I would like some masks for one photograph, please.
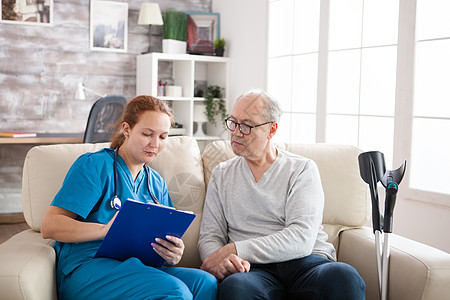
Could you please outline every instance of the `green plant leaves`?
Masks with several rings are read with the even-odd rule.
[[[214,85],[208,85],[204,95],[205,99],[204,104],[205,102],[205,114],[207,117],[209,122],[214,125],[218,125],[215,119],[216,114],[220,116],[223,121],[227,116],[226,108],[226,104],[223,98],[222,89],[220,86]],[[225,126],[224,122],[221,126]]]
[[[182,41],[186,41],[187,29],[187,16],[184,12],[180,12],[172,10],[166,10],[163,15],[163,39],[170,39]]]

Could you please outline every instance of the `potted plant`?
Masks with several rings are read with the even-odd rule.
[[[166,10],[163,15],[163,41],[162,43],[163,53],[179,53],[183,54],[186,53],[186,48],[187,20],[187,16],[184,12],[180,12],[172,10]]]
[[[215,43],[215,55],[218,56],[222,57],[224,54],[224,49],[226,42],[224,38],[219,38],[221,39],[216,39],[214,45]]]
[[[227,116],[226,107],[222,92],[222,88],[216,85],[207,85],[204,95],[205,113],[209,122],[214,125],[218,124],[217,123],[215,117],[217,115],[221,117],[221,120],[224,120]],[[225,124],[223,121],[222,125],[225,129]]]

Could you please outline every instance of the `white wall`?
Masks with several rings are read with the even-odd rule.
[[[221,21],[220,28],[221,37],[227,40],[225,56],[232,58],[231,67],[231,89],[230,98],[232,103],[241,94],[252,88],[257,88],[266,89],[266,83],[267,42],[267,8],[268,4],[266,0],[212,0],[212,12],[219,12]]]
[[[227,40],[225,56],[232,58],[231,69],[231,90],[230,99],[234,100],[242,93],[253,87],[266,89],[267,41],[267,27],[268,17],[267,0],[212,0],[212,12],[219,12],[221,16],[221,36]],[[401,184],[396,206],[394,212],[394,218],[393,233],[430,245],[446,252],[450,253],[450,240],[448,232],[450,228],[450,207],[437,205],[427,202],[415,201],[402,197]]]
[[[427,244],[444,251],[450,254],[450,237],[449,233],[450,227],[450,207],[430,203],[421,201],[416,201],[399,197],[394,211],[394,217],[393,232],[417,241]],[[401,195],[401,190],[402,186],[400,184],[399,189],[399,196]]]

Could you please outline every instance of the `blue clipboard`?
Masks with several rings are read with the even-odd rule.
[[[152,204],[145,204],[134,200],[128,199],[123,205],[110,228],[96,253],[95,258],[100,257],[111,258],[122,261],[132,257],[140,259],[145,265],[157,267],[162,266],[165,260],[154,251],[151,245],[157,237],[165,239],[165,235],[169,235],[181,238],[184,234],[196,216],[192,212],[179,211],[169,207]]]

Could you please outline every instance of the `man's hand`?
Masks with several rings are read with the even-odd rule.
[[[237,251],[234,243],[230,243],[221,248],[206,258],[201,267],[201,269],[206,271],[210,273],[216,277],[220,281],[224,279],[228,276],[234,273],[243,272],[249,272],[250,268],[250,264],[248,261],[244,260],[237,256]]]

